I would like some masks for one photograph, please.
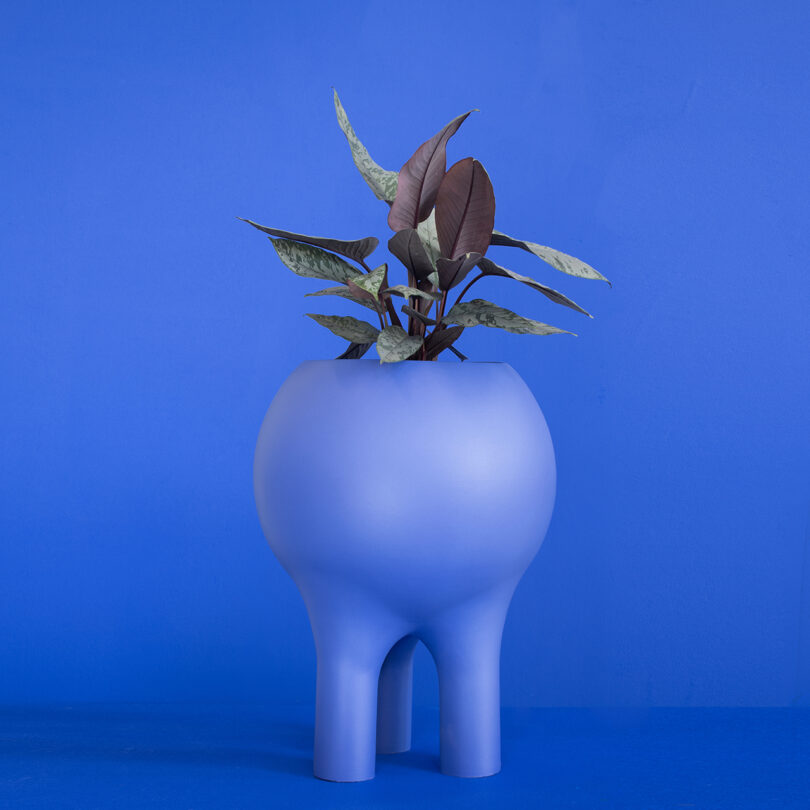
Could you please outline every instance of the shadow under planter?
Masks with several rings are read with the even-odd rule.
[[[382,365],[370,359],[305,362],[289,376],[272,402],[261,427],[254,460],[254,490],[261,523],[273,551],[298,586],[309,612],[318,658],[314,760],[314,776],[333,781],[362,781],[374,777],[375,753],[395,753],[410,749],[413,652],[421,639],[436,661],[439,681],[441,771],[454,776],[483,777],[500,771],[499,659],[503,624],[515,587],[538,550],[550,520],[555,491],[554,453],[546,422],[529,388],[509,365],[502,363],[432,363],[412,361]]]

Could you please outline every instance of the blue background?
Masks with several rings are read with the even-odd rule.
[[[546,414],[558,453],[559,493],[552,529],[513,600],[503,646],[503,701],[507,706],[810,705],[810,400],[808,111],[807,5],[798,3],[656,2],[206,4],[198,3],[18,4],[4,8],[0,33],[2,218],[0,242],[0,702],[220,700],[310,702],[314,696],[315,655],[303,603],[262,539],[251,492],[252,451],[261,419],[277,387],[300,361],[337,355],[341,342],[301,316],[306,310],[351,312],[350,305],[301,297],[320,285],[288,273],[265,240],[234,217],[327,236],[387,238],[386,211],[357,174],[334,118],[330,87],[335,84],[358,133],[378,162],[393,170],[453,115],[479,107],[450,145],[450,161],[473,154],[489,169],[498,199],[497,228],[581,256],[613,280],[614,286],[564,277],[526,253],[493,248],[493,259],[563,290],[597,316],[593,322],[499,278],[478,284],[478,295],[579,333],[580,337],[523,338],[480,328],[466,332],[460,345],[473,360],[508,360],[530,384]],[[423,650],[418,661],[417,704],[435,701],[435,675]],[[434,413],[417,430],[441,427]]]

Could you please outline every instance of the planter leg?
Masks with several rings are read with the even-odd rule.
[[[330,587],[328,583],[317,583],[318,598],[309,600],[308,605],[317,652],[317,676],[314,756],[314,776],[325,780],[344,782],[366,781],[373,778],[375,773],[377,694],[378,681],[383,660],[394,642],[402,636],[402,632],[380,608],[341,588]]]
[[[314,776],[325,780],[344,782],[371,780],[375,772],[375,730],[379,663],[352,650],[331,650],[318,652],[314,754]]]
[[[414,636],[409,635],[397,642],[390,651],[384,661],[379,675],[377,714],[377,752],[387,754],[406,752],[411,748],[412,712],[413,656],[418,639]]]
[[[441,769],[443,773],[461,777],[484,777],[500,772],[500,700],[499,667],[501,637],[508,601],[498,600],[457,611],[431,630],[428,646],[437,664],[440,699],[440,747]]]

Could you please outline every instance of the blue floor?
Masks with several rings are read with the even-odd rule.
[[[489,779],[465,780],[440,775],[437,760],[438,717],[435,711],[416,711],[413,752],[378,758],[377,779],[356,785],[320,782],[311,776],[312,708],[191,705],[79,705],[68,708],[0,708],[0,807],[5,808],[325,808],[373,807],[378,808],[615,808],[619,810],[769,808],[810,810],[810,709],[661,709],[645,711],[543,709],[503,710],[503,772]]]

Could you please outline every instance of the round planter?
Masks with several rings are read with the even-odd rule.
[[[334,781],[361,781],[374,777],[375,752],[392,753],[410,748],[412,660],[415,645],[421,639],[436,661],[439,681],[441,770],[450,775],[473,777],[492,775],[500,770],[499,658],[503,624],[515,587],[540,546],[551,517],[556,478],[553,448],[543,413],[524,381],[505,363],[404,362],[382,365],[374,360],[329,360],[304,362],[286,380],[271,403],[260,430],[254,461],[254,491],[262,527],[274,553],[298,586],[309,613],[318,659],[314,759],[315,776]]]

